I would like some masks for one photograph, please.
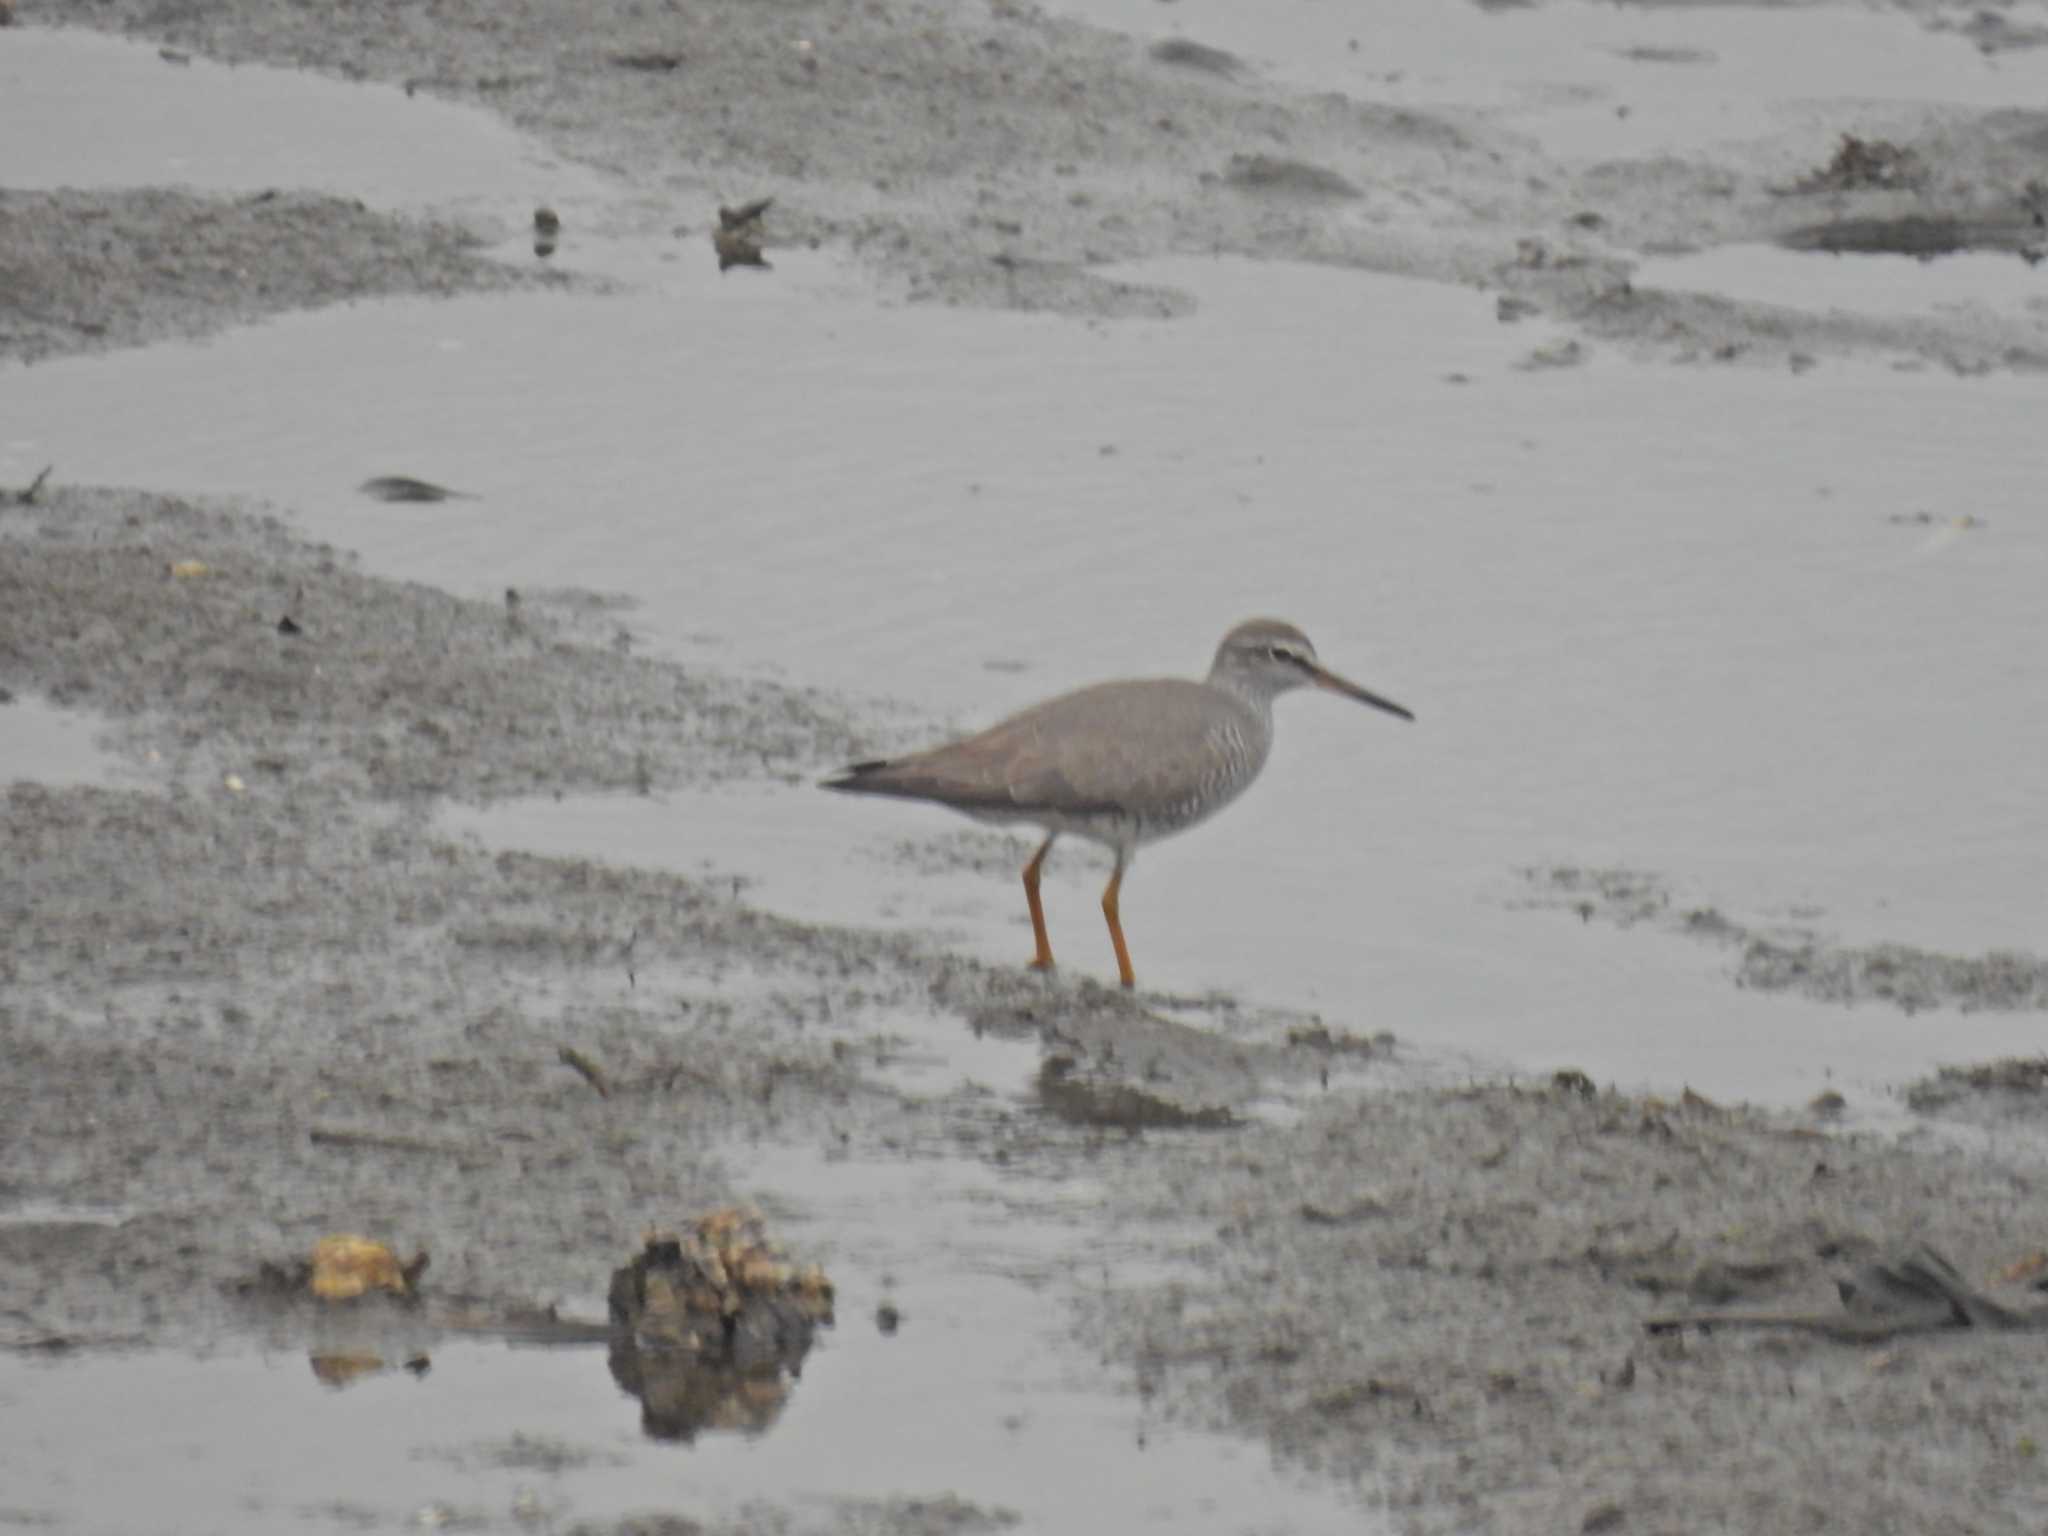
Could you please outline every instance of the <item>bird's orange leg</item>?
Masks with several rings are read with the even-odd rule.
[[[1055,840],[1055,835],[1049,835],[1023,870],[1023,878],[1034,935],[1036,954],[1031,964],[1034,969],[1049,970],[1054,967],[1054,958],[1051,950],[1040,897],[1040,874],[1043,863]]]
[[[1124,861],[1120,858],[1102,898],[1102,907],[1113,943],[1119,968],[1121,984],[1127,989],[1135,988],[1135,976],[1120,921],[1118,898],[1124,871]]]

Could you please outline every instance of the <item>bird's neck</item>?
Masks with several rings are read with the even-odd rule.
[[[1229,695],[1253,711],[1267,731],[1271,730],[1274,693],[1241,673],[1228,669],[1218,668],[1211,671],[1207,681],[1209,686]]]

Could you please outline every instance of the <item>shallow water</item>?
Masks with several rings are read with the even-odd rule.
[[[0,704],[0,786],[25,781],[53,785],[102,785],[119,776],[122,761],[98,743],[105,723],[94,715],[64,708],[32,695],[20,695]]]
[[[958,1159],[856,1164],[804,1150],[750,1149],[741,1154],[780,1238],[824,1261],[838,1288],[839,1324],[821,1335],[777,1420],[763,1433],[707,1432],[685,1445],[643,1436],[637,1404],[612,1382],[602,1348],[522,1348],[460,1341],[438,1345],[423,1378],[390,1368],[339,1390],[320,1384],[299,1351],[189,1358],[160,1354],[108,1354],[43,1366],[0,1355],[0,1515],[53,1519],[58,1530],[161,1529],[162,1511],[176,1510],[176,1529],[225,1533],[473,1522],[464,1529],[517,1530],[658,1511],[709,1519],[755,1502],[800,1509],[838,1499],[965,1496],[1019,1513],[1023,1529],[1085,1533],[1161,1530],[1280,1533],[1356,1532],[1380,1527],[1355,1501],[1272,1467],[1259,1447],[1153,1424],[1142,1402],[1064,1344],[1066,1294],[1119,1254],[1074,1249],[1093,1190],[1086,1171],[1040,1187]],[[901,1310],[898,1331],[884,1336],[873,1317],[885,1297]],[[105,1476],[108,1447],[118,1447],[122,1476]]]
[[[0,51],[0,142],[6,142],[8,188],[172,186],[226,193],[281,188],[320,190],[388,206],[432,205],[440,212],[468,212],[513,199],[581,199],[600,183],[590,171],[570,165],[486,114],[391,87],[256,65],[226,65],[199,58],[170,63],[156,47],[88,33],[23,27],[10,30]]]

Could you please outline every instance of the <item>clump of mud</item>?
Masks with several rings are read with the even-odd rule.
[[[656,1438],[688,1440],[705,1429],[762,1429],[779,1415],[819,1328],[833,1322],[833,1288],[818,1266],[796,1267],[769,1241],[759,1213],[728,1207],[703,1216],[685,1233],[650,1233],[640,1254],[613,1274],[608,1301],[614,1336],[609,1362],[616,1381],[643,1404],[643,1426]]]
[[[1913,150],[1882,139],[1865,139],[1852,134],[1843,134],[1833,157],[1826,165],[1813,170],[1794,183],[1792,190],[1800,193],[1910,189],[1925,185],[1928,173],[1922,158]]]
[[[1227,51],[1183,38],[1168,38],[1153,44],[1147,52],[1157,62],[1209,74],[1226,79],[1236,78],[1245,72],[1244,60]]]
[[[1090,1076],[1072,1056],[1058,1055],[1043,1062],[1036,1085],[1039,1101],[1052,1115],[1071,1124],[1133,1132],[1166,1129],[1227,1129],[1237,1122],[1228,1108],[1221,1106],[1184,1106],[1114,1076]]]
[[[702,1217],[685,1233],[650,1233],[640,1254],[613,1274],[609,1295],[611,1322],[642,1348],[682,1350],[707,1363],[754,1369],[800,1362],[816,1326],[833,1322],[833,1288],[817,1265],[798,1268],[769,1240],[759,1212],[727,1207]]]
[[[1363,195],[1360,189],[1347,178],[1325,167],[1289,158],[1264,154],[1234,155],[1223,177],[1226,184],[1240,191],[1309,201],[1357,199]]]

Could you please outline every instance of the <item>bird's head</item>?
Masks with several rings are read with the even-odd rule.
[[[1221,640],[1211,669],[1210,682],[1264,703],[1285,692],[1305,686],[1318,687],[1406,719],[1414,718],[1409,710],[1322,667],[1312,643],[1299,628],[1275,619],[1254,619],[1238,624]]]

